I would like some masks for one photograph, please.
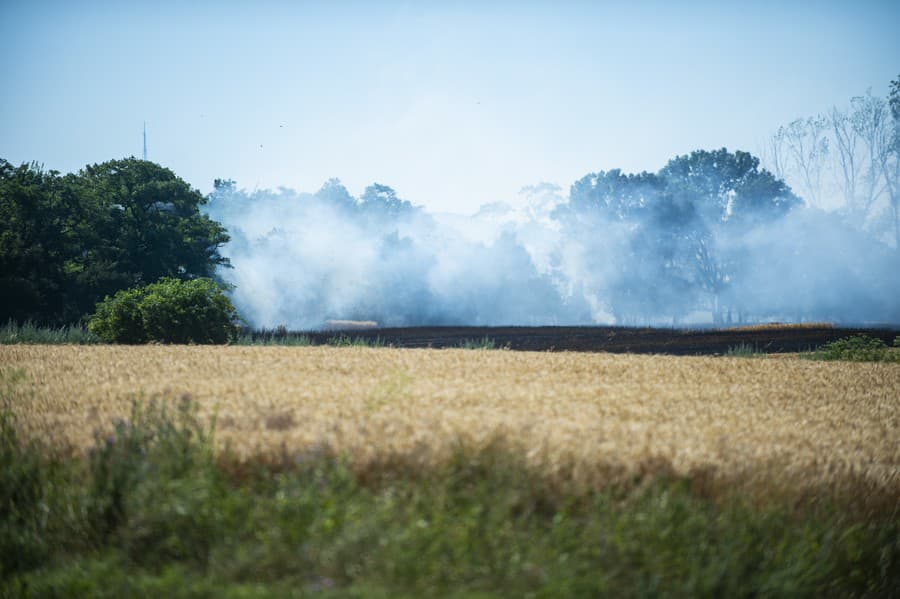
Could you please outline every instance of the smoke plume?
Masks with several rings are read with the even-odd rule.
[[[243,191],[230,181],[218,181],[207,205],[208,213],[227,227],[233,239],[222,249],[234,268],[221,270],[221,277],[234,286],[233,301],[250,326],[316,330],[332,319],[376,321],[380,326],[445,325],[536,325],[641,324],[664,325],[768,321],[900,322],[898,250],[844,223],[839,214],[809,208],[747,154],[720,152],[679,157],[657,174],[626,175],[616,171],[594,173],[575,183],[568,192],[546,183],[523,189],[516,207],[500,203],[486,205],[473,215],[432,213],[399,198],[390,187],[374,184],[356,199],[335,179],[313,194],[288,189]]]

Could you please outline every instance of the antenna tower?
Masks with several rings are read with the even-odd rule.
[[[147,159],[147,141],[146,122],[144,122],[143,133],[143,160],[146,161]]]

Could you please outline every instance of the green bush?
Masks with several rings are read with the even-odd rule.
[[[866,362],[889,362],[900,361],[900,355],[890,349],[881,339],[869,337],[865,335],[855,335],[830,342],[825,344],[808,356],[812,359],[821,360],[840,360]]]
[[[97,304],[96,312],[91,316],[88,326],[90,332],[107,342],[136,344],[150,342],[175,343],[196,343],[200,344],[225,343],[236,338],[238,315],[230,300],[213,280],[203,278],[186,281],[164,277],[155,284],[121,291]]]

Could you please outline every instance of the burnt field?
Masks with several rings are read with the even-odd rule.
[[[852,335],[862,334],[880,339],[890,346],[900,330],[897,326],[863,327],[835,327],[822,324],[745,327],[725,329],[679,329],[671,328],[594,326],[488,327],[448,326],[355,329],[303,332],[315,344],[325,343],[340,335],[353,340],[382,344],[402,348],[452,348],[485,341],[498,348],[528,351],[568,351],[687,355],[709,355],[722,354],[735,347],[747,346],[764,353],[781,353],[807,351],[825,343]],[[257,338],[278,337],[278,332],[260,331],[253,334]]]

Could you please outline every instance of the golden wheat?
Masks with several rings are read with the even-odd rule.
[[[833,323],[827,322],[791,323],[782,323],[776,322],[774,323],[766,323],[751,325],[744,325],[728,327],[722,330],[735,331],[753,331],[776,330],[830,329],[834,327]]]
[[[654,460],[663,460],[679,473],[707,471],[733,476],[761,476],[834,485],[850,477],[881,493],[900,491],[900,364],[817,362],[795,359],[758,359],[460,350],[410,350],[351,347],[0,346],[0,368],[24,370],[26,377],[8,397],[26,435],[82,448],[93,442],[94,432],[116,418],[127,417],[134,399],[189,395],[197,402],[202,418],[217,414],[217,438],[245,457],[267,452],[301,452],[324,445],[349,456],[357,465],[393,457],[424,463],[440,459],[460,444],[475,446],[503,438],[523,450],[528,460],[550,476],[565,476],[593,484],[612,477],[630,476]]]

